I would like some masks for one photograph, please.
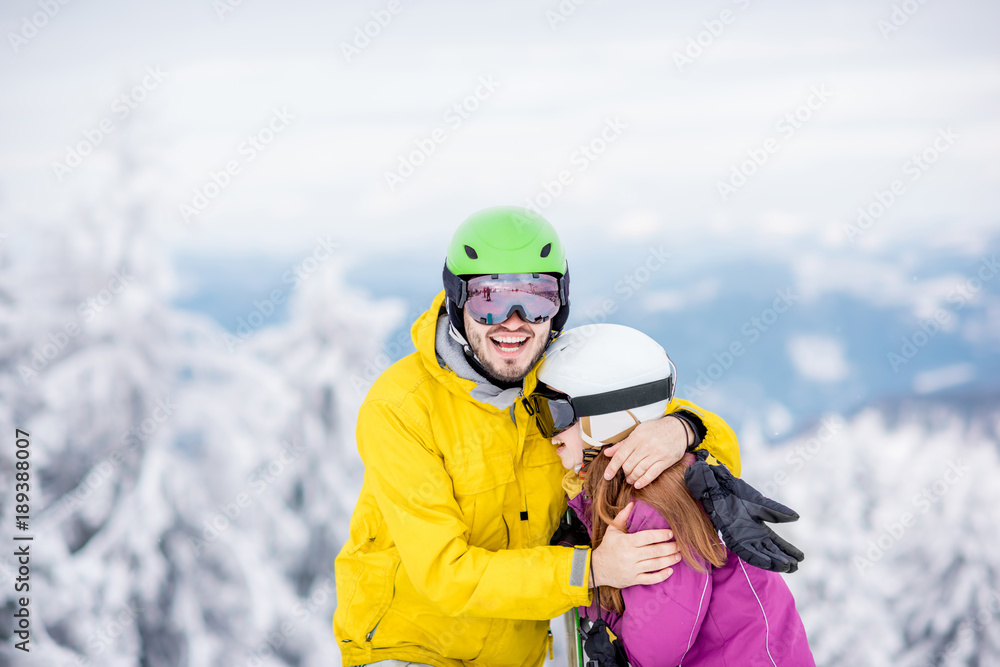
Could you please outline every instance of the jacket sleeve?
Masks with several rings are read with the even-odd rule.
[[[705,434],[703,439],[696,449],[705,449],[726,466],[734,476],[740,477],[741,471],[741,465],[738,441],[734,432],[723,419],[714,413],[706,410],[689,401],[676,398],[668,406],[667,413],[683,411],[697,419],[701,422],[705,430]]]
[[[371,484],[389,532],[412,584],[446,615],[539,620],[552,619],[573,607],[589,604],[591,597],[588,581],[591,549],[551,546],[493,551],[469,545],[470,527],[466,524],[454,494],[453,483],[428,431],[401,406],[382,401],[366,402],[359,415],[357,431],[359,451],[365,465],[366,484]]]
[[[656,665],[679,665],[693,643],[706,616],[713,586],[710,572],[699,573],[684,560],[673,567],[673,576],[658,584],[625,588],[622,592],[625,609],[620,627],[623,643],[631,665],[635,667],[648,667]],[[628,529],[630,533],[646,529],[669,528],[668,522],[651,506],[640,500],[636,502],[629,520]]]

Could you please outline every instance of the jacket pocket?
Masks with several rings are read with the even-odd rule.
[[[369,637],[385,615],[394,599],[395,579],[400,563],[398,552],[394,549],[366,553],[356,550],[348,554],[342,553],[336,560],[336,579],[338,602],[334,615],[334,623],[340,642],[353,643],[360,647],[370,641]]]
[[[376,631],[390,608],[395,596],[395,582],[400,563],[400,560],[397,553],[393,552],[393,558],[386,571],[387,576],[385,580],[386,585],[381,596],[382,602],[376,606],[366,627],[365,642],[371,643]]]
[[[515,481],[514,469],[511,456],[507,453],[473,460],[463,465],[450,467],[449,472],[452,478],[455,494],[459,496],[467,496],[488,491]]]
[[[510,535],[503,514],[508,487],[516,481],[512,459],[508,453],[474,460],[461,466],[456,466],[449,470],[453,483],[455,498],[462,513],[464,523],[468,527],[467,540],[473,546],[494,550],[509,547]]]

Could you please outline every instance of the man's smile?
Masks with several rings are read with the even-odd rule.
[[[501,357],[516,357],[531,336],[521,333],[498,333],[489,336],[494,348]]]

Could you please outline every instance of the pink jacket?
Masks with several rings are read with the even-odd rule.
[[[789,590],[780,574],[752,567],[727,550],[727,564],[717,569],[705,563],[708,572],[701,574],[684,561],[674,566],[672,576],[660,584],[622,589],[625,610],[623,615],[601,609],[600,616],[622,641],[632,667],[674,666],[791,667],[815,666],[802,623]],[[633,507],[627,526],[629,534],[646,529],[669,528],[667,521],[651,506],[640,500]],[[590,500],[581,492],[568,503],[591,533]],[[580,607],[580,615],[596,620],[596,602],[589,608]]]

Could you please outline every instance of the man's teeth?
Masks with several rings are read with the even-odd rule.
[[[528,337],[523,335],[515,335],[511,336],[491,336],[491,339],[495,345],[503,351],[512,352],[520,349],[525,343]]]
[[[519,344],[525,341],[528,338],[525,336],[516,337],[500,336],[495,336],[491,338],[498,343],[513,344]]]

